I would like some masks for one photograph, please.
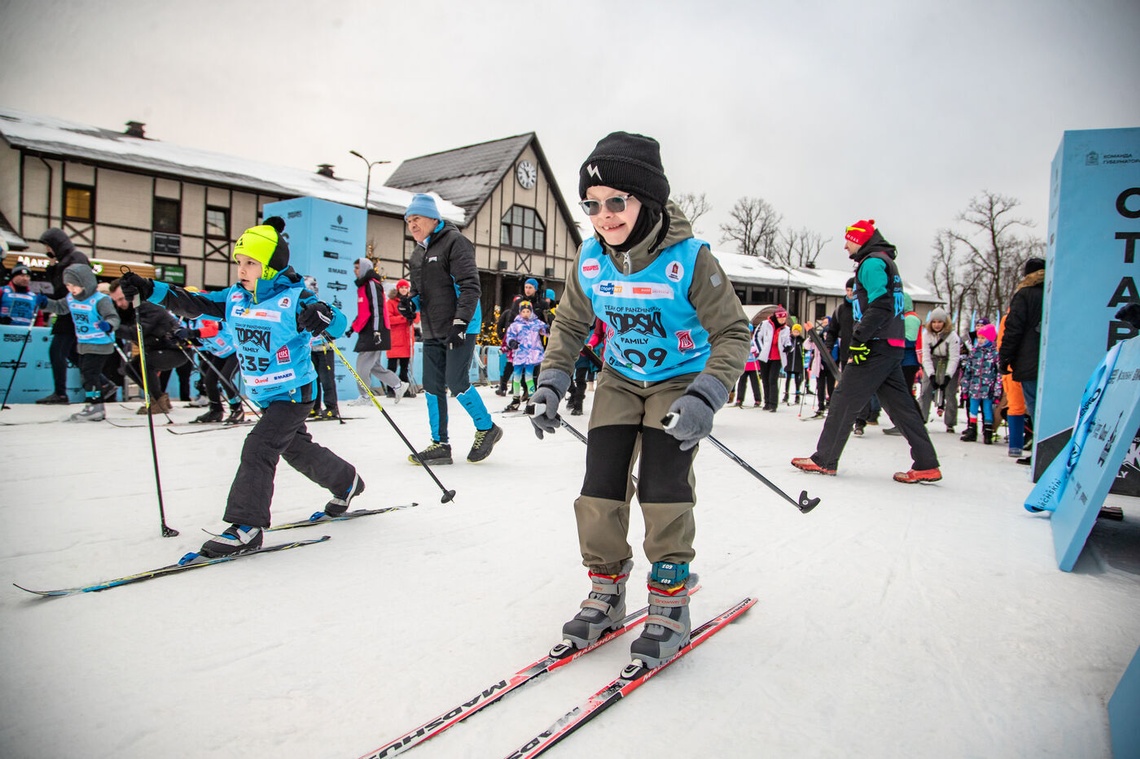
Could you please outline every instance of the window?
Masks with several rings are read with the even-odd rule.
[[[513,247],[532,250],[545,250],[545,226],[534,209],[517,205],[513,205],[501,219],[501,245],[507,245]]]
[[[229,239],[229,209],[214,207],[207,207],[206,212],[206,237],[211,238],[216,238]]]
[[[65,184],[64,188],[65,196],[64,216],[69,220],[94,221],[94,188],[70,184]]]
[[[180,201],[173,199],[155,197],[153,207],[153,231],[174,234],[181,234]]]

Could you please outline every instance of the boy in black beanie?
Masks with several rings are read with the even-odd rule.
[[[689,222],[671,200],[657,141],[641,135],[615,132],[600,141],[580,169],[580,204],[594,225],[596,235],[582,243],[554,322],[537,389],[532,398],[537,410],[532,420],[539,438],[559,427],[558,407],[570,384],[570,372],[596,318],[604,321],[607,340],[591,413],[585,480],[575,507],[580,548],[593,588],[578,614],[563,627],[563,638],[573,648],[585,648],[613,628],[625,615],[625,585],[633,565],[627,530],[633,484],[630,476],[633,459],[640,448],[640,477],[636,488],[645,523],[644,550],[653,567],[648,575],[650,611],[642,636],[631,645],[632,658],[653,669],[672,656],[690,640],[689,592],[697,577],[688,573],[693,554],[695,485],[692,467],[696,444],[711,432],[714,417],[742,370],[749,351],[748,321],[727,277],[705,243],[693,238]],[[675,423],[663,426],[667,414]]]

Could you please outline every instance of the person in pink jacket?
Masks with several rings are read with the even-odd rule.
[[[403,385],[396,374],[380,364],[381,352],[390,348],[390,334],[387,322],[383,286],[369,259],[360,257],[354,264],[354,271],[358,288],[357,315],[345,336],[358,334],[355,349],[357,353],[356,372],[367,383],[374,377],[392,391],[393,402],[398,403],[403,393]],[[370,405],[372,400],[362,395],[357,401],[353,401],[351,405]],[[384,395],[384,389],[373,389],[374,394]]]

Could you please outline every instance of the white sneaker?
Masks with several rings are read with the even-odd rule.
[[[367,396],[361,396],[356,399],[347,403],[347,405],[356,407],[365,406],[369,406],[373,405],[371,398]]]
[[[401,382],[390,388],[395,395],[391,400],[393,404],[398,404],[402,399],[405,387],[403,383]]]
[[[188,403],[188,407],[192,408],[196,408],[205,407],[209,405],[209,398],[205,395],[199,395]]]

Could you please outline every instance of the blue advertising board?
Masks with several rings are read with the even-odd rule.
[[[1133,326],[1115,319],[1115,314],[1124,304],[1140,302],[1138,254],[1140,246],[1140,128],[1066,131],[1052,163],[1045,288],[1035,427],[1034,476],[1037,480],[1067,443],[1073,424],[1073,413],[1090,372],[1114,344],[1137,335]],[[1133,474],[1130,486],[1113,490],[1140,496],[1140,485]],[[1137,430],[1135,426],[1121,435],[1131,442]]]
[[[356,298],[357,291],[353,269],[354,260],[366,256],[366,233],[367,215],[364,209],[346,206],[314,198],[305,197],[265,204],[262,217],[279,216],[286,220],[284,235],[289,242],[291,266],[300,274],[311,276],[317,281],[319,298],[344,312],[351,324],[357,313]],[[337,359],[335,372],[338,396],[341,403],[358,397],[359,389],[351,373]],[[338,347],[349,361],[355,361],[355,354],[351,352],[352,340],[336,335]]]
[[[53,393],[54,388],[49,351],[51,340],[51,328],[0,325],[0,397],[8,391],[7,404],[30,403]],[[69,365],[66,376],[66,389],[69,400],[73,403],[82,402],[85,396],[78,368]]]
[[[1140,424],[1140,338],[1132,338],[1113,346],[1088,378],[1079,403],[1069,409],[1077,408],[1076,421],[1071,424],[1073,433],[1065,447],[1054,459],[1027,498],[1024,506],[1031,511],[1051,511],[1051,524],[1057,561],[1062,571],[1072,571],[1112,484],[1120,475],[1121,465],[1132,444],[1133,432]]]

